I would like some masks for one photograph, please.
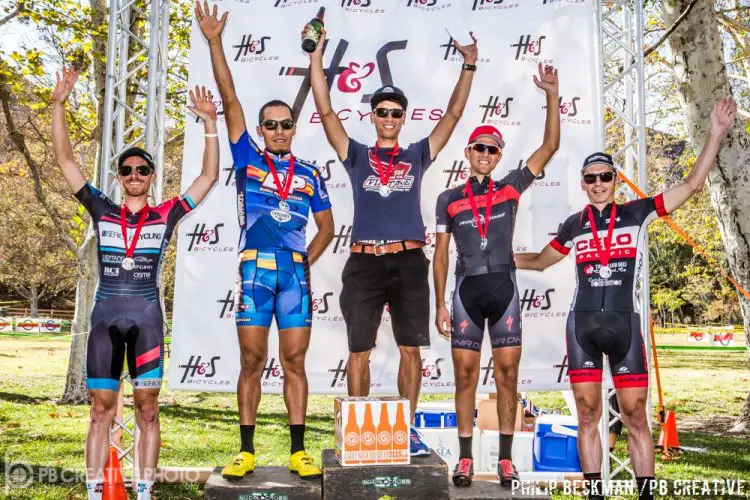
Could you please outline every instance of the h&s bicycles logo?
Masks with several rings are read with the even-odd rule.
[[[569,355],[565,354],[561,362],[553,365],[553,368],[558,368],[559,370],[558,372],[557,383],[569,382],[569,375],[568,371],[569,369],[568,356]]]
[[[443,52],[443,60],[453,62],[463,62],[463,57],[457,50],[455,46],[453,37],[449,36],[448,41],[445,43],[440,45],[439,47]],[[479,57],[476,62],[487,63],[492,61],[490,57]]]
[[[559,106],[561,123],[565,123],[577,125],[592,125],[592,119],[581,115],[580,105],[581,99],[578,95],[566,100],[565,96],[560,96],[559,101]]]
[[[233,319],[234,315],[234,309],[235,303],[234,292],[231,290],[229,290],[224,298],[217,299],[217,303],[221,304],[221,309],[219,314],[219,318]]]
[[[316,167],[320,175],[320,178],[325,182],[325,186],[327,190],[336,189],[343,189],[348,187],[348,182],[331,182],[332,176],[332,171],[333,165],[339,160],[333,159],[329,159],[323,165],[318,165],[316,159],[312,162]]]
[[[259,36],[254,38],[253,34],[248,33],[242,36],[241,42],[231,47],[237,50],[235,54],[234,61],[244,63],[264,61],[273,61],[278,60],[278,56],[272,55],[267,53],[267,43],[271,40],[271,36]]]
[[[234,246],[224,246],[220,245],[220,230],[224,227],[224,223],[216,223],[213,227],[209,226],[205,223],[196,223],[193,231],[185,234],[186,238],[190,238],[188,246],[188,251],[201,252],[209,251],[214,252],[234,252]]]
[[[473,0],[472,12],[473,11],[507,10],[519,7],[520,3],[510,0]]]
[[[348,254],[351,241],[350,242],[351,237],[352,227],[351,225],[341,225],[339,231],[335,233],[333,238],[334,242],[332,250],[332,253],[337,254]]]
[[[365,89],[374,91],[382,86],[394,85],[389,58],[393,53],[406,49],[408,40],[389,41],[382,45],[376,52],[374,59],[368,58],[355,61],[346,61],[345,56],[350,43],[346,40],[342,39],[337,42],[328,67],[324,69],[329,89],[333,89],[335,83],[337,91],[351,94],[362,93],[360,108],[345,108],[334,110],[341,121],[353,120],[362,121],[369,119],[371,112],[369,104],[371,96]],[[299,123],[300,115],[311,89],[309,66],[299,67],[290,67],[282,66],[279,71],[279,76],[290,76],[303,78],[292,106],[293,116]],[[444,115],[443,108],[428,109],[415,107],[408,111],[408,119],[414,121],[430,120],[437,121]],[[309,123],[320,124],[321,120],[317,111],[313,111],[309,118],[303,118]],[[323,47],[324,55],[331,46],[332,40],[326,40]],[[380,81],[376,81],[376,74]]]
[[[209,358],[205,358],[200,355],[191,354],[188,362],[178,365],[178,368],[183,369],[183,373],[181,378],[180,383],[198,385],[229,385],[229,380],[213,380],[217,372],[216,367],[216,363],[220,360],[220,356],[213,356]]]
[[[510,47],[515,49],[515,60],[517,60],[537,63],[540,62],[544,64],[552,63],[553,59],[543,57],[543,48],[545,46],[546,35],[541,35],[533,39],[531,34],[526,35],[520,35],[518,42],[510,45]]]
[[[284,8],[297,6],[302,5],[316,4],[319,3],[319,0],[275,0],[274,7],[279,8]]]
[[[275,358],[270,358],[266,363],[261,375],[261,383],[262,387],[282,387],[284,378],[283,369],[280,363],[277,363]]]
[[[555,291],[554,287],[546,290],[525,289],[520,300],[520,309],[524,318],[563,318],[567,317],[568,311],[558,311],[553,309],[553,300],[552,298]]]
[[[347,384],[347,362],[343,359],[338,359],[338,365],[334,368],[329,368],[328,372],[332,374],[331,383],[330,388],[346,388]]]
[[[344,316],[333,314],[331,305],[335,302],[334,293],[326,290],[322,295],[313,293],[312,300],[312,309],[315,321],[342,322],[344,321]]]
[[[456,187],[457,185],[465,183],[468,178],[468,169],[464,165],[464,160],[454,160],[450,168],[443,169],[442,173],[447,174],[446,176],[445,189]]]
[[[406,6],[416,8],[423,11],[428,12],[434,12],[448,8],[453,4],[448,0],[406,0]]]
[[[379,0],[341,0],[341,6],[345,12],[353,13],[376,14],[381,14],[385,12],[385,9],[373,7],[373,2],[377,2]]]
[[[485,104],[480,104],[479,107],[483,112],[481,123],[486,124],[509,126],[521,126],[521,119],[516,119],[512,113],[514,97],[489,96]]]

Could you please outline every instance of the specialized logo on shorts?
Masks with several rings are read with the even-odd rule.
[[[590,361],[587,361],[583,363],[583,367],[586,368],[594,368],[595,366],[595,364],[594,363]]]
[[[473,2],[472,11],[476,11],[503,10],[511,9],[519,7],[519,3],[512,0],[474,0]]]
[[[464,334],[466,329],[468,325],[468,320],[466,320],[464,319],[460,324],[461,330],[461,334]]]

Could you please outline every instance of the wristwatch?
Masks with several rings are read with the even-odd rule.
[[[462,67],[462,70],[473,71],[471,72],[476,71],[477,67],[476,64],[472,64],[464,63]]]

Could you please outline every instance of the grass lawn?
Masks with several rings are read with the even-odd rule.
[[[19,499],[85,499],[85,487],[80,484],[34,484],[24,489],[5,488],[11,485],[5,473],[5,463],[21,462],[37,467],[55,467],[58,471],[81,472],[84,460],[83,451],[88,414],[88,406],[63,406],[54,404],[63,391],[68,354],[68,339],[47,335],[23,336],[0,334],[0,452],[3,456],[3,469],[0,473],[0,498]],[[660,351],[660,359],[666,406],[677,409],[681,445],[706,449],[702,452],[687,452],[680,460],[669,462],[657,461],[657,476],[676,479],[717,478],[743,479],[750,483],[750,440],[746,437],[726,437],[721,434],[739,412],[750,387],[746,352],[698,351]],[[224,464],[238,448],[238,418],[235,395],[169,391],[166,387],[161,396],[162,445],[160,465],[211,467]],[[256,450],[260,465],[283,465],[287,461],[289,441],[282,396],[268,395],[262,399],[256,436]],[[316,457],[323,448],[332,447],[332,418],[333,398],[329,396],[310,396],[306,440],[308,450]],[[179,486],[157,485],[155,494],[160,498],[202,498],[202,492],[197,485],[184,484]],[[530,393],[531,400],[542,409],[561,409],[565,405],[558,392]],[[616,451],[621,456],[628,454],[624,440],[619,440]],[[423,399],[438,399],[446,396],[430,396]]]

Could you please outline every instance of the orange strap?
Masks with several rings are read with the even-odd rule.
[[[750,294],[735,280],[725,271],[719,263],[696,243],[668,216],[663,216],[662,219],[678,234],[710,263],[714,265],[725,278],[730,281],[739,292],[748,300],[750,300]],[[629,179],[625,175],[620,169],[617,174],[639,197],[645,198],[648,196],[641,190]]]
[[[663,396],[661,384],[659,367],[657,353],[655,338],[653,317],[649,308],[649,325],[651,341],[651,345],[654,362],[654,367],[658,392],[659,408],[659,415],[660,421],[663,425],[665,418]]]

